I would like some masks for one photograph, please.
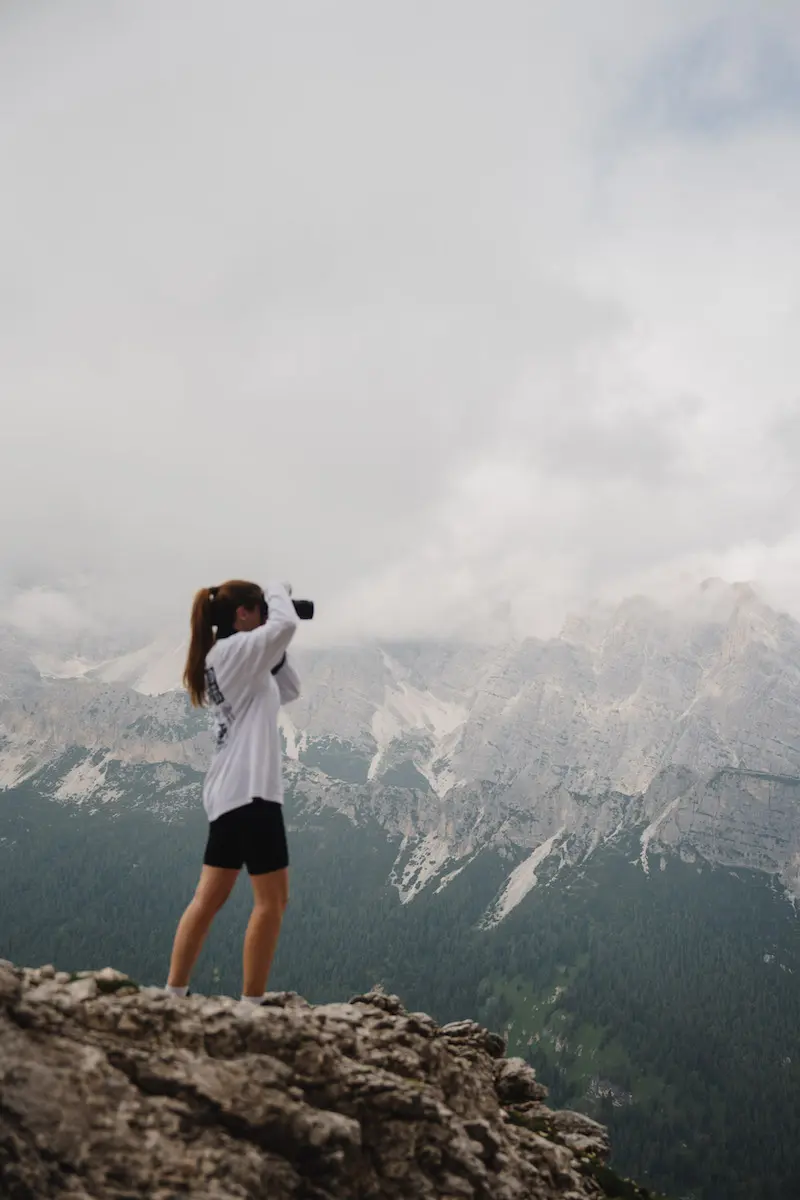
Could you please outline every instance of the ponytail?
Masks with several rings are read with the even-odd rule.
[[[230,580],[217,587],[200,589],[194,597],[190,620],[191,637],[182,682],[189,693],[193,707],[202,707],[206,700],[205,665],[206,656],[218,638],[228,637],[233,631],[236,610],[240,605],[251,610],[264,603],[264,592],[258,584],[239,580]]]
[[[206,697],[205,668],[205,658],[215,641],[212,620],[212,605],[211,588],[202,588],[195,595],[192,607],[190,620],[191,636],[183,678],[183,683],[189,693],[192,705],[198,707],[204,705]]]

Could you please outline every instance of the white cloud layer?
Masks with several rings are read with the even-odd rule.
[[[11,0],[0,11],[0,396],[0,554],[5,601],[38,612],[53,592],[99,619],[154,623],[184,613],[195,587],[233,575],[288,578],[322,605],[318,636],[442,632],[504,609],[518,630],[545,631],[575,602],[714,573],[761,579],[770,597],[800,615],[800,274],[800,28],[793,3],[609,0],[607,4],[453,0],[382,5],[366,0],[270,2]]]

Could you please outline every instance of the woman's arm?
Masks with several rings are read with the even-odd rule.
[[[275,677],[279,692],[281,704],[289,703],[295,700],[300,696],[301,688],[299,677],[294,667],[285,654],[283,659],[276,667],[272,668],[272,672]]]
[[[268,608],[268,614],[266,622],[254,630],[240,634],[234,640],[237,649],[241,648],[249,664],[258,669],[272,669],[281,661],[297,629],[298,620],[288,592],[284,585],[278,583],[267,585],[265,592]]]

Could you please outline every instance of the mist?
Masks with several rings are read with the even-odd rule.
[[[286,579],[320,606],[313,637],[422,636],[490,626],[500,611],[522,632],[552,633],[570,607],[713,575],[756,580],[770,598],[800,616],[798,256],[800,252],[800,31],[792,5],[611,1],[604,5],[453,1],[383,6],[362,2],[119,2],[15,2],[0,9],[0,369],[0,610],[20,627],[118,627],[139,632],[185,620],[194,590],[231,576]]]

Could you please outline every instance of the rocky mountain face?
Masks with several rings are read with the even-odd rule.
[[[143,989],[111,969],[71,976],[48,968],[21,970],[0,961],[0,1194],[20,1200],[54,1197],[107,1200],[138,1195],[164,1200],[180,1195],[205,1200],[237,1200],[268,1196],[273,1200],[391,1199],[592,1200],[607,1196],[645,1197],[646,1193],[616,1176],[603,1164],[609,1149],[604,1128],[579,1113],[550,1111],[543,1102],[546,1092],[525,1061],[506,1058],[503,1040],[469,1021],[441,1027],[424,1014],[406,1012],[395,997],[377,992],[314,1008],[293,993],[270,994],[264,1007],[253,1007],[222,997],[176,999],[154,989]]]
[[[297,651],[305,695],[282,715],[290,784],[309,814],[327,805],[356,821],[374,819],[399,847],[391,879],[405,901],[429,887],[441,888],[487,847],[513,850],[510,874],[485,920],[501,921],[537,883],[619,838],[637,834],[643,871],[670,854],[769,871],[793,894],[800,894],[800,624],[766,606],[749,586],[712,581],[669,608],[641,597],[567,621],[559,637],[489,646],[436,642]],[[196,800],[198,779],[211,748],[204,717],[191,711],[179,690],[150,696],[153,681],[177,680],[175,640],[166,637],[151,647],[93,667],[82,662],[78,678],[70,678],[68,661],[45,671],[31,646],[6,638],[0,661],[0,783],[36,778],[43,792],[65,801],[125,800],[170,809]]]
[[[454,641],[311,649],[296,646],[305,696],[282,713],[294,889],[274,979],[319,1001],[360,994],[377,979],[443,1024],[468,1016],[503,1032],[510,1048],[538,1070],[559,1107],[582,1110],[609,1127],[620,1168],[672,1195],[722,1200],[797,1194],[799,921],[786,896],[800,894],[800,703],[800,625],[766,606],[750,588],[711,582],[678,605],[639,599],[567,621],[559,638],[480,645]],[[178,687],[178,637],[166,636],[150,646],[40,643],[0,628],[0,947],[4,957],[80,968],[111,959],[146,983],[162,980],[176,915],[192,891],[205,831],[198,793],[211,744],[205,714],[192,711]],[[143,1041],[135,1045],[143,1073],[123,1098],[170,1174],[160,1194],[177,1194],[187,1151],[148,1124],[155,1110],[186,1128],[182,1104],[198,1117],[189,1132],[217,1164],[233,1137],[254,1174],[277,1163],[273,1146],[215,1091],[219,1064],[192,1066],[195,1091],[165,1080]],[[237,987],[248,888],[244,880],[218,919],[192,985],[208,993]],[[33,988],[53,1021],[109,1011],[90,983],[15,975],[22,989],[13,1022],[35,1039]],[[168,1062],[185,1061],[150,1021],[150,992],[121,992],[117,1001],[161,1043]],[[300,1196],[319,1196],[302,1140],[280,1169]],[[234,1010],[193,999],[179,1020],[236,1023]],[[443,1151],[449,1195],[469,1195],[437,1134],[425,1124],[419,1138]],[[44,1164],[27,1140],[30,1170],[62,1170],[56,1157]],[[270,1007],[313,1022],[311,1011],[294,1001]],[[0,1045],[0,1090],[24,1077],[5,1072],[6,1050]],[[391,1119],[401,1140],[413,1127],[393,1109]],[[101,1186],[78,1174],[76,1197]],[[403,1088],[428,1078],[415,1063]],[[242,1033],[243,1055],[261,1051]],[[97,1137],[116,1137],[116,1117]],[[407,1027],[390,1024],[404,1047]],[[158,1020],[173,1021],[161,997]]]

